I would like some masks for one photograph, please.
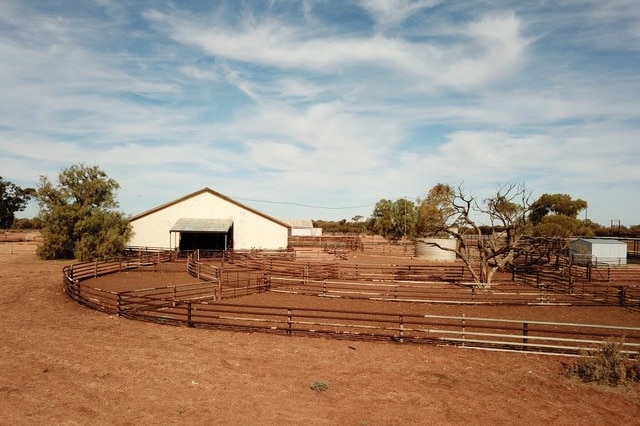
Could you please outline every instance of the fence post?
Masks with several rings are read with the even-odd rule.
[[[522,349],[523,351],[527,351],[528,349],[528,345],[527,347],[528,341],[528,324],[529,323],[525,322],[523,324],[523,345]]]
[[[323,280],[323,295],[326,295],[327,293],[327,282],[326,278],[324,279]]]
[[[122,298],[120,293],[117,293],[117,316],[120,317],[121,315],[121,310]]]
[[[264,286],[263,291],[268,291],[270,288],[271,287],[270,282],[271,282],[270,278],[270,274],[264,274],[263,277],[263,282]]]
[[[97,278],[98,274],[98,260],[95,260],[94,263],[94,278]]]
[[[548,286],[545,286],[544,289],[545,295],[545,299],[546,303],[550,303],[551,302],[550,297],[550,293],[553,293],[554,288],[554,284],[553,283]]]
[[[573,294],[573,287],[574,281],[573,272],[573,268],[571,265],[569,268],[569,273],[568,290],[568,294]]]
[[[288,317],[287,322],[287,326],[288,326],[286,334],[289,335],[293,334],[292,333],[292,314],[291,309],[288,309],[287,312]]]
[[[194,327],[194,323],[192,321],[192,303],[193,302],[189,301],[187,303],[187,326],[190,327]]]
[[[404,339],[403,338],[404,334],[403,319],[403,315],[400,315],[399,318],[399,341],[400,343],[404,343]]]
[[[466,337],[465,333],[466,327],[466,316],[464,313],[462,316],[462,346],[465,346],[465,341]]]
[[[619,292],[619,303],[621,307],[625,307],[626,305],[626,287],[622,286],[621,286],[618,288]]]

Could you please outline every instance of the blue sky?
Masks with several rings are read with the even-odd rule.
[[[231,1],[0,0],[0,176],[21,186],[35,186],[41,174],[54,178],[62,169],[76,163],[99,166],[120,183],[120,210],[133,215],[207,186],[277,218],[350,219],[357,214],[368,218],[377,200],[422,197],[437,182],[461,184],[480,197],[490,195],[502,183],[524,183],[535,198],[545,193],[563,193],[588,201],[588,218],[606,226],[615,219],[628,226],[640,223],[640,5],[634,0],[495,1],[377,0],[331,1]],[[34,205],[22,215],[36,214]]]

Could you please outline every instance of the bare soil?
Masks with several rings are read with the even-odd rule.
[[[0,243],[0,425],[205,424],[337,424],[360,425],[456,424],[494,425],[499,424],[640,424],[640,389],[636,386],[614,388],[583,383],[564,377],[562,364],[576,361],[572,358],[431,346],[282,336],[267,334],[193,329],[133,321],[87,309],[70,300],[62,290],[62,267],[74,262],[37,260],[34,242]],[[493,316],[620,324],[640,327],[640,312],[613,308],[487,308],[482,312],[468,310],[472,307],[420,305],[416,309]],[[160,271],[105,278],[120,286],[125,281],[177,284],[191,280],[180,272]],[[308,298],[287,299],[282,303],[320,303]],[[311,389],[315,382],[329,386],[324,392]],[[274,295],[251,296],[268,303]]]

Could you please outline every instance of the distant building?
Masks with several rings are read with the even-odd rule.
[[[585,238],[579,238],[569,244],[570,253],[576,263],[586,263],[590,262],[600,264],[608,264],[613,266],[618,265],[627,265],[627,247],[626,243],[613,239]]]
[[[302,219],[291,219],[283,221],[290,226],[290,236],[322,236],[322,228],[314,228],[312,220]]]
[[[211,250],[240,249],[259,249],[274,250],[287,248],[290,229],[288,224],[244,205],[209,188],[205,188],[133,216],[130,220],[135,234],[128,245],[138,247],[159,247],[186,250],[204,249]]]

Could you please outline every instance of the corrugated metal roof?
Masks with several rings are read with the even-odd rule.
[[[313,228],[313,224],[312,220],[306,219],[286,219],[288,220],[284,220],[284,222],[293,228]]]
[[[208,232],[212,233],[219,232],[228,232],[233,224],[233,219],[217,219],[195,218],[180,218],[173,226],[169,232],[201,232],[205,233]]]
[[[134,215],[129,218],[130,222],[134,221],[162,210],[166,208],[180,203],[184,201],[198,196],[204,194],[208,194],[212,195],[246,210],[256,214],[280,225],[290,228],[290,226],[284,222],[252,208],[242,204],[207,187],[200,190],[184,196],[180,198],[163,204],[141,213]]]
[[[603,239],[597,238],[580,238],[576,241],[583,241],[587,242],[591,244],[626,244],[623,242],[618,240],[612,239],[607,239],[601,238]]]

